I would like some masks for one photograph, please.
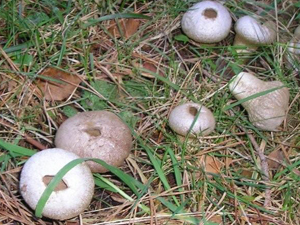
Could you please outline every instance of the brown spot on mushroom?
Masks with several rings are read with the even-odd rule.
[[[91,136],[96,137],[97,137],[101,135],[101,130],[98,128],[90,128],[85,130],[83,130]]]
[[[22,192],[26,192],[27,190],[27,185],[22,185],[21,190]]]
[[[191,106],[190,108],[189,106],[189,113],[194,116],[196,116],[198,111],[199,110],[195,107]]]
[[[211,8],[207,8],[209,9],[205,9],[203,13],[204,16],[209,19],[213,19],[217,18],[218,14],[217,11]]]
[[[64,190],[68,188],[67,184],[66,184],[62,179],[56,187],[55,187],[54,191],[59,191]],[[43,177],[43,182],[47,187],[48,185],[54,177],[55,176],[47,175]]]

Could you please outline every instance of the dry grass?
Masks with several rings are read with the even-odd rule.
[[[119,115],[131,126],[135,133],[134,148],[121,169],[147,187],[138,196],[112,173],[102,175],[131,197],[132,201],[117,193],[96,186],[94,198],[88,209],[78,217],[64,222],[52,221],[45,218],[35,218],[34,213],[23,200],[18,189],[19,172],[29,156],[0,148],[0,224],[187,224],[192,223],[207,224],[300,224],[299,173],[300,128],[299,73],[289,69],[284,60],[286,41],[290,39],[299,19],[300,7],[298,1],[226,1],[225,5],[230,9],[234,20],[245,14],[258,14],[264,19],[270,18],[277,22],[278,38],[275,44],[258,48],[257,54],[251,56],[248,65],[239,65],[232,44],[234,36],[233,30],[221,43],[207,46],[190,41],[186,43],[177,39],[182,32],[180,28],[181,14],[193,3],[182,1],[68,1],[52,1],[30,1],[10,1],[1,3],[0,16],[0,80],[0,133],[2,140],[25,148],[38,150],[54,147],[53,140],[57,128],[69,116],[81,111],[106,109]],[[228,79],[240,71],[256,72],[263,80],[281,80],[290,90],[290,105],[287,119],[279,132],[264,132],[257,130],[249,123],[246,112],[239,106],[224,111],[225,106],[235,102],[227,87]],[[173,133],[168,126],[167,119],[171,109],[177,104],[192,101],[203,104],[212,110],[217,121],[217,128],[209,137],[200,137],[193,140],[182,140]],[[59,67],[83,80],[78,87],[65,101],[48,101],[38,96],[35,91],[38,74],[49,65]],[[103,16],[133,12],[148,15],[150,19],[140,19],[138,31],[126,37],[116,38],[108,31],[113,22],[106,20],[87,27],[83,26],[89,21]],[[274,159],[277,163],[266,175],[262,169],[268,161],[268,154],[276,150],[282,151],[281,158]],[[36,20],[35,25],[30,24],[29,16]],[[141,205],[148,207],[150,212],[140,209]],[[220,58],[226,62],[220,66]]]

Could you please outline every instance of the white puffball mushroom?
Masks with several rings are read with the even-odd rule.
[[[57,220],[65,220],[76,216],[83,212],[89,205],[92,199],[94,191],[94,181],[93,176],[88,166],[84,162],[74,167],[63,177],[61,182],[57,185],[55,189],[51,194],[43,210],[42,215],[49,218]],[[59,148],[54,148],[52,149],[46,149],[35,154],[27,160],[21,172],[20,179],[20,192],[26,203],[34,210],[40,198],[47,186],[58,171],[71,161],[80,158],[75,154]]]
[[[79,113],[63,122],[57,131],[55,138],[55,144],[57,147],[71,151],[83,158],[97,158],[102,160],[109,164],[117,167],[122,165],[125,159],[129,156],[132,145],[132,139],[131,132],[128,126],[117,116],[113,112],[104,111],[94,111]],[[95,162],[87,162],[88,166],[90,167],[92,172],[101,172],[99,173],[107,172],[107,169]]]
[[[286,117],[286,115],[289,103],[289,92],[288,88],[284,87],[263,95],[249,100],[242,103],[242,106],[247,110],[249,117],[250,122],[255,126],[260,129],[268,131],[276,131],[277,129]],[[253,75],[245,72],[241,72],[235,77],[229,85],[229,89],[236,99],[240,100],[248,97],[254,94],[258,93],[278,87],[283,86],[283,83],[279,81],[263,81],[259,79]]]
[[[231,16],[226,7],[221,4],[217,2],[211,1],[203,1],[194,5],[183,15],[181,23],[182,29],[185,34],[192,39],[197,42],[204,43],[213,43],[218,42],[224,39],[229,34],[232,22]]]
[[[287,53],[286,51],[285,58],[289,66],[295,70],[298,71],[300,70],[299,68],[300,58],[300,25],[297,25],[299,26],[295,29],[294,34],[291,40],[288,44]]]
[[[276,26],[274,22],[270,21],[266,21],[266,22],[262,24],[251,16],[244,16],[240,18],[239,18],[236,23],[234,28],[236,32],[236,36],[234,41],[234,45],[237,46],[244,46],[248,47],[248,51],[252,51],[256,50],[258,45],[266,44],[270,44],[274,42],[276,38]]]
[[[171,112],[169,118],[169,125],[173,131],[180,135],[185,136],[187,135],[198,113],[198,116],[195,122],[191,131],[192,136],[201,135],[205,136],[209,134],[214,130],[215,126],[215,119],[212,113],[209,109],[202,105],[195,103],[187,103],[180,105],[176,106]]]

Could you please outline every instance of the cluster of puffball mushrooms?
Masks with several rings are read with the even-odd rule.
[[[130,129],[117,115],[107,111],[93,111],[78,114],[68,119],[59,127],[55,139],[56,148],[44,150],[33,155],[25,164],[21,173],[20,182],[20,191],[25,201],[34,210],[40,198],[49,183],[61,168],[74,159],[83,158],[98,158],[113,166],[119,167],[129,155],[132,145],[132,138]],[[242,106],[248,111],[249,119],[253,125],[262,130],[271,131],[276,131],[286,116],[289,100],[289,92],[280,81],[264,82],[251,73],[241,72],[229,84],[230,91],[239,101],[255,94],[272,89],[270,93],[243,102]],[[76,166],[67,173],[53,192],[44,207],[42,215],[49,218],[60,220],[68,219],[78,215],[86,209],[92,200],[94,189],[94,182],[92,172],[107,172],[106,168],[94,162],[87,162]],[[203,1],[196,4],[182,16],[182,29],[184,33],[196,42],[205,43],[219,42],[229,34],[232,21],[229,12],[222,4],[211,1]],[[190,135],[191,137],[209,135],[215,128],[215,119],[211,111],[204,106],[196,103],[185,103],[174,108],[171,112],[169,118],[169,126],[173,131],[182,136]],[[242,50],[250,52],[256,49],[259,44],[270,44],[276,39],[275,25],[272,21],[261,24],[255,19],[249,16],[243,16],[235,24],[236,35],[234,45],[247,47]],[[298,35],[291,41],[289,52],[299,56],[299,50],[295,50],[293,46],[299,47],[300,27],[294,33]]]
[[[56,148],[48,149],[38,152],[28,159],[23,168],[20,177],[20,191],[27,204],[34,210],[41,196],[52,179],[65,165],[74,160],[80,158],[95,158],[103,160],[108,164],[117,167],[121,166],[124,161],[129,155],[132,145],[132,138],[130,129],[118,116],[111,112],[105,111],[92,111],[88,112],[79,113],[63,122],[57,131],[55,138],[55,142]],[[90,161],[76,166],[69,171],[62,179],[50,196],[43,210],[42,215],[49,218],[59,220],[65,220],[76,216],[83,212],[89,205],[92,199],[94,191],[94,181],[92,172],[104,173],[108,170],[99,164]]]

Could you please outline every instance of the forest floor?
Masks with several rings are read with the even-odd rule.
[[[166,0],[100,1],[96,0],[76,1],[35,1],[31,0],[19,1],[12,0],[0,2],[0,182],[0,224],[152,224],[300,224],[300,140],[299,61],[295,60],[292,68],[286,60],[288,43],[300,21],[300,5],[298,0],[270,1],[229,0],[224,2],[234,21],[229,35],[219,43],[211,44],[196,43],[183,34],[181,23],[182,14],[197,1]],[[119,116],[132,129],[133,145],[130,155],[117,173],[94,174],[96,184],[94,197],[88,208],[79,216],[66,221],[56,221],[42,217],[37,219],[34,211],[25,203],[19,191],[19,174],[28,158],[37,151],[54,147],[54,138],[57,130],[64,121],[77,113],[91,110],[107,110]],[[243,71],[254,74],[263,81],[280,81],[289,89],[290,98],[287,116],[278,131],[262,131],[251,125],[247,112],[229,91],[228,85],[232,77]],[[205,106],[211,110],[216,120],[216,129],[207,136],[198,136],[192,139],[179,137],[169,128],[168,117],[175,106],[187,102],[194,102]],[[237,47],[233,45],[235,35],[234,25],[238,18],[245,15],[255,16],[262,22],[270,20],[276,23],[277,37],[274,43],[261,46],[252,54],[242,55],[237,53]]]

